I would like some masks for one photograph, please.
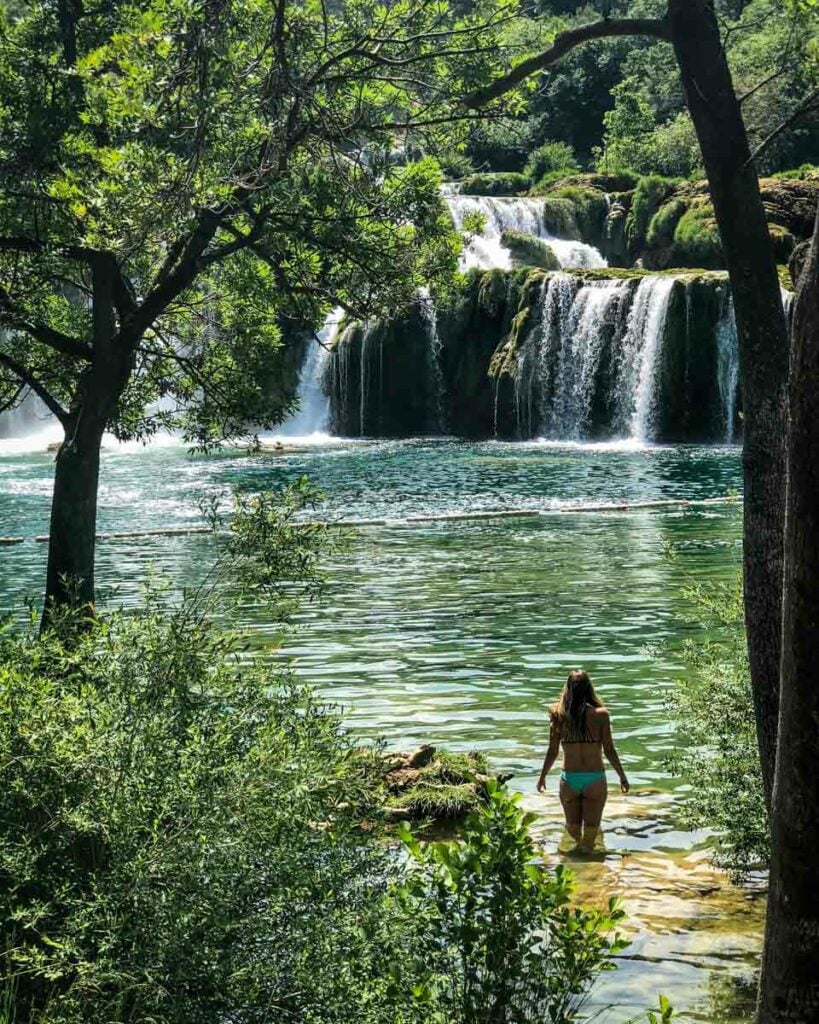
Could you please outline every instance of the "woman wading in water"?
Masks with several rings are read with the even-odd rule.
[[[549,746],[537,786],[538,793],[543,791],[547,774],[557,759],[561,742],[564,750],[564,763],[560,781],[560,798],[565,814],[567,830],[581,848],[591,851],[597,836],[607,796],[607,784],[603,761],[603,753],[618,774],[622,792],[628,793],[629,784],[613,742],[609,714],[596,692],[589,676],[585,671],[575,670],[570,673],[558,701],[550,708],[551,722]]]

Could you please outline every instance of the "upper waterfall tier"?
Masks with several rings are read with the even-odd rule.
[[[558,225],[547,224],[545,200],[541,198],[468,196],[445,190],[444,197],[455,225],[459,230],[468,231],[470,216],[479,215],[484,223],[481,233],[472,233],[462,256],[462,264],[465,269],[512,269],[511,251],[501,243],[503,231],[514,230],[547,242],[563,268],[604,268],[607,263],[597,248],[579,241],[560,236],[561,232],[555,230]],[[564,225],[567,233],[572,233],[568,225]]]

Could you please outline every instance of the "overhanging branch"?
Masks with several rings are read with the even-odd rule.
[[[799,120],[815,106],[819,105],[819,87],[806,96],[803,100],[788,117],[773,130],[756,148],[746,162],[746,165],[757,160],[779,136]]]
[[[46,325],[33,322],[19,308],[5,289],[0,288],[0,324],[15,330],[23,331],[35,340],[63,354],[76,359],[90,361],[92,357],[91,347],[81,340],[65,334]]]
[[[68,423],[68,414],[40,380],[36,377],[22,364],[6,353],[0,352],[0,365],[4,365],[22,384],[28,387],[38,396],[61,423],[65,427]]]
[[[506,75],[463,98],[461,104],[471,109],[478,108],[510,91],[532,74],[554,64],[574,48],[587,42],[599,39],[628,36],[646,36],[665,41],[670,41],[670,29],[665,19],[619,19],[597,21],[559,33],[549,48],[517,65]]]

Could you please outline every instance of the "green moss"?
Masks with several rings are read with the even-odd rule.
[[[507,294],[507,281],[505,271],[498,269],[493,269],[483,273],[478,280],[478,304],[480,309],[493,317],[499,315],[505,306]]]
[[[385,803],[385,809],[390,817],[416,819],[431,818],[437,821],[462,818],[480,802],[484,795],[488,766],[485,755],[476,752],[464,753],[436,751],[432,760],[421,768],[410,772],[409,778],[399,770],[397,783],[389,784],[396,776],[388,776],[387,782],[391,792]]]
[[[776,172],[768,176],[773,178],[797,180],[804,180],[819,179],[819,166],[814,165],[809,163],[805,163],[798,168]]]
[[[468,783],[459,785],[443,784],[428,784],[422,783],[412,789],[400,794],[390,801],[388,806],[392,811],[404,812],[407,817],[414,819],[431,818],[437,820],[463,817],[476,807],[481,799],[473,785]]]
[[[513,229],[505,229],[501,235],[501,244],[510,250],[514,266],[527,266],[539,268],[545,270],[560,270],[560,263],[551,247],[540,239],[532,235]]]
[[[778,224],[769,223],[769,232],[773,245],[775,256],[778,262],[787,262],[796,245],[796,241],[793,235],[784,227]]]
[[[561,200],[570,202],[575,222],[583,239],[590,242],[599,242],[603,235],[605,221],[608,211],[608,202],[604,193],[597,189],[576,185],[563,185],[551,190],[548,194],[549,201]]]
[[[581,269],[567,269],[562,272],[588,281],[619,280],[638,280],[644,277],[652,276],[663,276],[693,280],[722,280],[726,278],[726,272],[702,267],[696,268],[678,266],[671,268],[656,270],[609,267],[605,268]]]
[[[459,784],[475,780],[476,773],[485,774],[488,770],[488,763],[485,755],[480,752],[471,752],[467,753],[443,751],[437,751],[434,758],[430,763],[420,770],[421,779],[427,783],[442,783]]]
[[[551,193],[544,200],[542,213],[544,225],[549,233],[558,237],[574,239],[579,239],[580,233],[575,216],[574,204],[567,198],[556,198]]]
[[[468,177],[461,183],[461,193],[465,195],[500,196],[512,196],[519,195],[527,191],[531,185],[531,180],[525,175],[513,172],[500,172],[496,173],[479,173]]]
[[[674,234],[673,254],[675,259],[682,264],[701,267],[721,267],[724,263],[719,234],[712,204],[700,201],[688,209],[678,222]]]
[[[788,291],[795,291],[796,286],[793,280],[788,265],[777,264],[777,271],[781,287]]]
[[[649,175],[639,179],[633,195],[631,211],[627,224],[626,231],[629,246],[632,252],[639,251],[645,243],[650,223],[662,204],[668,199],[679,183],[678,179],[667,178],[657,175]]]
[[[647,230],[646,241],[647,245],[652,248],[665,248],[673,243],[676,227],[688,208],[687,202],[680,198],[672,198],[670,201],[660,206],[656,213],[652,217]]]

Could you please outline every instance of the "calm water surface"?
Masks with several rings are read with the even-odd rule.
[[[200,501],[208,495],[276,487],[307,473],[328,495],[321,518],[389,520],[357,530],[350,550],[332,566],[330,591],[322,604],[305,608],[285,649],[301,677],[349,709],[351,726],[403,749],[423,741],[489,752],[495,768],[511,770],[527,805],[539,813],[538,834],[548,860],[567,859],[554,777],[542,797],[533,788],[546,740],[546,711],[568,669],[581,664],[592,673],[612,713],[616,738],[633,787],[629,797],[611,792],[604,849],[594,861],[571,862],[587,899],[623,894],[634,944],[596,991],[592,1007],[606,1021],[625,1021],[665,992],[691,1020],[750,1020],[763,905],[753,894],[733,887],[707,864],[707,837],[683,832],[676,823],[676,800],[686,781],[671,777],[664,762],[675,741],[666,706],[667,689],[684,670],[675,653],[688,632],[686,588],[692,580],[729,581],[738,570],[742,516],[738,504],[564,512],[583,504],[705,499],[737,493],[742,483],[738,449],[478,443],[419,441],[341,443],[291,449],[280,455],[189,457],[177,446],[105,452],[102,473],[100,531],[134,530],[197,523]],[[42,453],[0,455],[0,534],[26,536],[26,544],[0,549],[0,606],[12,607],[39,590],[46,550],[30,538],[46,531],[52,462]],[[103,542],[99,548],[99,583],[132,602],[152,566],[184,581],[208,560],[209,540],[194,536]],[[537,517],[406,523],[412,516],[534,509]],[[261,616],[253,625],[261,646],[276,637]]]

